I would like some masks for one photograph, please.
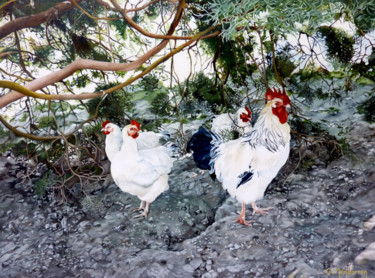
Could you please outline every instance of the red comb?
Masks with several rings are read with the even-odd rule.
[[[245,107],[246,111],[247,111],[250,118],[251,118],[252,113],[250,109],[246,106]]]
[[[129,124],[136,126],[139,130],[141,125],[141,124],[134,119],[130,121],[132,122]]]
[[[245,121],[245,123],[250,121],[252,117],[252,115],[251,110],[247,107],[245,107],[246,112],[247,110],[247,115],[246,113],[242,113],[240,114],[240,118],[244,123]]]
[[[102,123],[102,128],[106,128],[104,127],[109,123],[111,122],[108,120],[106,120],[106,121]]]
[[[277,98],[281,99],[283,101],[283,105],[287,105],[291,103],[289,98],[287,94],[279,89],[274,88],[272,89],[268,89],[265,96],[266,96],[266,101],[269,101],[274,99]]]

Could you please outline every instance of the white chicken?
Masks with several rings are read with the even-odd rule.
[[[138,137],[134,139],[136,139],[138,150],[150,149],[158,147],[163,145],[161,143],[163,139],[166,140],[168,139],[168,135],[161,133],[156,133],[151,131],[143,132],[140,129],[140,124],[135,120],[131,120],[131,124],[137,126],[139,130]],[[112,133],[112,136],[107,136],[106,139],[106,147],[105,147],[108,158],[111,162],[111,157],[113,152],[115,152],[120,149],[122,144],[122,140],[121,129],[116,125],[111,123],[107,120],[107,121],[103,122],[102,127],[103,127],[102,131],[106,134]],[[106,127],[107,124],[111,124],[107,128]],[[106,128],[109,131],[105,131]]]
[[[188,144],[188,151],[192,150],[194,159],[198,167],[202,169],[209,169],[211,174],[216,176],[226,190],[242,204],[242,209],[240,215],[236,221],[244,225],[250,225],[245,219],[246,204],[252,203],[253,213],[267,214],[269,208],[259,209],[255,202],[263,198],[265,190],[288,159],[290,146],[290,128],[287,122],[288,114],[286,109],[290,104],[290,100],[286,93],[275,89],[266,91],[266,105],[262,110],[258,119],[250,133],[238,139],[224,143],[219,135],[201,128],[192,137]]]
[[[105,141],[105,151],[108,158],[111,162],[116,154],[120,151],[122,144],[122,133],[120,127],[112,123],[111,124],[109,120],[106,120],[106,121],[102,123],[102,130],[105,135],[107,135]]]
[[[251,110],[247,107],[243,108],[239,108],[235,115],[228,113],[224,113],[215,117],[212,121],[212,127],[211,129],[214,133],[221,134],[232,131],[238,131],[241,136],[250,132],[252,127],[251,122],[252,115]]]
[[[107,134],[106,145],[106,149],[107,155],[110,159],[111,163],[111,173],[115,182],[122,191],[137,196],[141,201],[141,206],[136,210],[143,210],[143,212],[136,217],[142,216],[147,217],[150,205],[160,194],[168,189],[168,175],[173,165],[172,150],[166,147],[162,146],[150,149],[138,150],[136,139],[138,137],[139,129],[138,125],[130,124],[123,128],[122,133],[122,144],[120,149],[115,152],[115,147],[107,147],[107,143],[113,143],[116,147],[121,139],[118,135],[119,127],[108,122],[103,129],[104,133]]]

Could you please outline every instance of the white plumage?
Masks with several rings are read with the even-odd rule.
[[[105,148],[108,159],[112,161],[113,154],[119,151],[121,147],[123,142],[121,130],[117,125],[110,123],[107,121],[103,123],[103,132],[106,128],[109,130],[106,137],[106,141]],[[138,150],[150,149],[162,146],[161,142],[163,138],[167,138],[167,135],[160,133],[156,133],[151,131],[145,132],[139,131],[138,136],[135,140],[137,141]]]
[[[108,158],[108,159],[112,162],[115,155],[120,151],[122,144],[122,134],[121,130],[117,125],[110,123],[107,121],[103,123],[103,127],[102,131],[107,135],[105,141],[105,151]]]
[[[138,150],[136,139],[132,137],[140,130],[134,125],[128,125],[122,129],[122,144],[120,149],[115,153],[112,147],[105,149],[111,152],[106,155],[111,158],[111,173],[114,180],[122,191],[136,196],[142,201],[139,210],[144,210],[139,216],[147,216],[149,210],[149,206],[160,194],[168,189],[168,175],[173,165],[172,150],[166,147],[162,146],[150,149]],[[116,146],[120,145],[115,141],[121,141],[121,132],[118,138],[118,133],[119,127],[113,124],[107,124],[107,128],[112,129],[116,132],[107,135],[106,144],[115,142]]]
[[[262,199],[265,191],[267,187],[287,160],[289,155],[290,128],[288,124],[280,124],[279,120],[276,116],[272,114],[272,103],[269,103],[262,111],[258,120],[254,127],[254,131],[248,135],[235,140],[218,145],[216,151],[216,158],[214,162],[214,169],[216,176],[222,183],[224,189],[227,189],[230,195],[235,197],[239,202],[248,204],[256,201]],[[240,184],[247,173],[253,176],[246,182]],[[272,148],[266,144],[274,144],[275,151],[269,150]],[[268,142],[273,139],[275,142]]]
[[[252,128],[251,121],[251,113],[250,109],[246,107],[247,108],[241,108],[235,113],[237,114],[224,113],[220,115],[215,116],[215,117],[212,121],[212,126],[211,130],[215,133],[219,134],[223,134],[227,132],[238,131],[241,136],[250,132]]]
[[[136,139],[137,145],[139,150],[150,149],[158,147],[162,145],[161,142],[162,138],[167,136],[161,133],[157,133],[150,131],[146,131],[148,132],[139,132],[139,135]]]

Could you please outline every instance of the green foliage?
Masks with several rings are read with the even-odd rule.
[[[46,192],[56,181],[56,175],[55,175],[50,171],[46,171],[41,178],[36,181],[34,185],[35,191],[39,196],[43,196]]]
[[[370,56],[368,58],[368,63],[366,63],[363,61],[359,62],[361,63],[354,64],[352,68],[354,73],[358,73],[359,75],[371,80],[373,82],[375,82],[375,47],[372,47],[372,52]]]
[[[357,108],[357,109],[359,113],[364,115],[365,120],[371,123],[374,123],[375,121],[375,94],[368,99],[360,104]]]
[[[46,10],[53,7],[58,4],[62,2],[61,1],[55,0],[50,1],[40,0],[18,0],[10,6],[12,6],[12,12],[16,17],[27,16],[45,11]]]
[[[49,45],[45,45],[47,46],[35,46],[34,49],[35,55],[33,58],[35,64],[43,65],[47,64],[44,62],[49,59],[53,52],[53,48]]]
[[[282,57],[278,58],[278,56],[275,60],[278,73],[283,79],[290,77],[290,76],[295,69],[296,67],[294,63],[287,58],[286,57]]]
[[[346,6],[346,13],[349,18],[352,17],[356,25],[363,31],[367,33],[375,29],[375,20],[374,22],[375,14],[375,2],[366,0],[341,0]]]
[[[98,116],[104,119],[109,120],[121,126],[125,125],[125,119],[124,119],[126,111],[131,111],[132,109],[131,95],[123,89],[120,89],[107,95],[104,100],[101,96],[90,100],[87,103],[89,114],[94,116],[98,107]],[[111,83],[103,85],[97,87],[95,91],[100,91],[119,85],[115,83]]]
[[[157,89],[159,86],[159,78],[152,74],[149,74],[145,76],[139,81],[139,85],[145,89],[143,90],[151,91]]]
[[[336,28],[328,26],[323,26],[319,28],[319,32],[325,40],[326,45],[328,49],[327,50],[329,57],[334,58],[343,63],[349,63],[354,53],[354,45],[355,41],[353,37],[351,37],[345,32]]]
[[[203,43],[205,47],[207,53],[214,56],[214,60],[219,68],[224,69],[225,73],[229,74],[233,80],[234,83],[239,83],[243,82],[249,74],[251,74],[254,70],[249,61],[246,54],[253,52],[254,41],[252,37],[246,40],[241,36],[239,36],[236,41],[232,40],[223,43],[221,37],[215,37],[204,40]]]
[[[37,125],[39,129],[51,127],[54,128],[56,128],[56,123],[53,117],[51,116],[45,116],[47,117],[43,117],[39,118],[38,123],[38,125]]]
[[[79,88],[84,88],[90,80],[89,79],[86,75],[79,75],[81,76],[77,76],[73,81],[71,85],[76,86]]]
[[[285,79],[290,77],[292,73],[296,68],[296,66],[292,60],[292,54],[290,53],[291,49],[289,46],[286,46],[276,52],[275,62],[278,73],[279,74],[281,78]],[[271,50],[272,52],[272,47]]]
[[[252,26],[260,26],[264,27],[268,30],[272,30],[276,36],[292,32],[298,30],[298,24],[302,26],[308,25],[309,28],[317,27],[319,23],[334,19],[335,12],[340,12],[341,5],[334,1],[328,1],[318,0],[304,1],[302,5],[299,1],[289,0],[282,1],[276,0],[240,1],[240,2],[229,0],[213,0],[206,9],[207,22],[214,25],[221,24],[222,30],[222,35],[225,41],[229,41],[238,36],[238,30],[241,30],[240,33],[246,32],[251,33]]]
[[[212,107],[219,104],[223,104],[223,99],[220,92],[216,86],[215,85],[214,81],[209,78],[206,76],[205,76],[202,72],[198,73],[194,80],[190,81],[188,89],[192,96],[198,100],[199,101],[204,101],[208,102],[211,106]]]
[[[190,96],[195,99],[199,102],[203,102],[207,103],[210,108],[212,112],[216,113],[220,112],[224,108],[229,109],[239,105],[242,97],[234,90],[230,87],[225,85],[220,84],[215,84],[215,81],[207,76],[202,72],[199,72],[195,77],[195,78],[188,83],[188,91]],[[187,107],[190,105],[196,105],[191,102],[190,104],[186,103],[186,109],[190,109]],[[203,110],[201,113],[205,113]]]
[[[167,93],[161,92],[160,91],[154,98],[151,103],[151,106],[150,111],[154,114],[163,117],[169,115],[170,110],[171,112],[171,107],[169,101],[169,97]]]
[[[109,21],[110,25],[114,26],[117,31],[122,37],[122,38],[126,39],[127,37],[128,24],[127,23],[125,20],[112,20],[114,21]],[[111,14],[110,18],[115,18],[118,16],[112,15]]]

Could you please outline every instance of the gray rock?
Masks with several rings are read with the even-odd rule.
[[[296,172],[289,176],[288,169],[294,169],[295,165],[286,165],[269,187],[263,200],[257,202],[260,207],[275,207],[266,215],[252,215],[251,205],[247,206],[247,219],[252,222],[252,226],[246,227],[234,222],[241,207],[237,201],[226,194],[219,183],[211,180],[207,172],[202,173],[196,169],[190,156],[176,161],[170,177],[170,190],[158,197],[152,204],[149,219],[133,219],[132,210],[140,205],[138,198],[121,192],[113,182],[102,192],[87,195],[79,205],[66,203],[61,205],[53,201],[53,195],[42,197],[34,196],[31,183],[23,183],[15,177],[21,162],[0,156],[0,175],[3,184],[0,188],[0,265],[4,277],[240,277],[325,277],[327,269],[352,267],[374,274],[374,242],[375,230],[372,225],[375,208],[373,204],[375,199],[374,166],[370,156],[375,148],[375,129],[372,125],[357,122],[349,134],[348,140],[359,160],[353,160],[343,157],[331,162],[327,167],[320,162],[307,172]]]

